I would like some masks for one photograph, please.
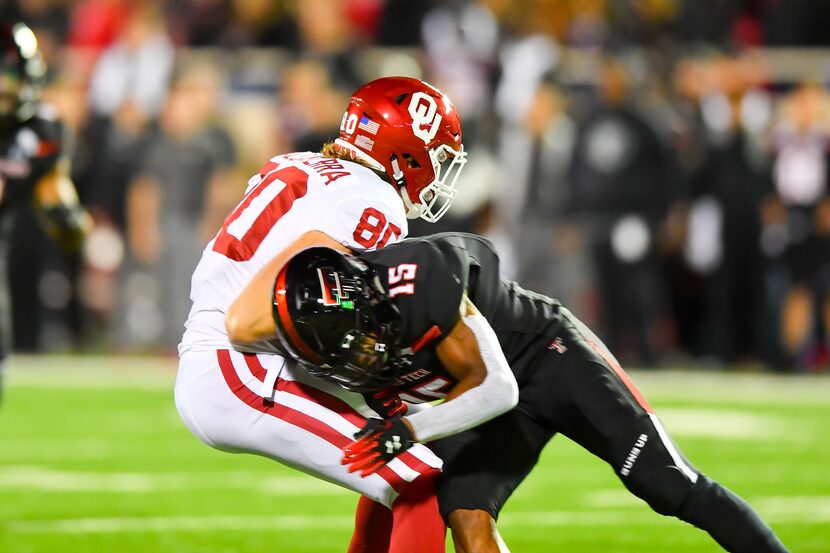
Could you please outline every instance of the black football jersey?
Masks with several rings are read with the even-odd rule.
[[[556,300],[523,289],[513,281],[501,278],[499,271],[499,259],[491,243],[482,237],[461,233],[445,233],[421,238],[409,239],[373,252],[366,252],[360,255],[375,267],[402,315],[403,346],[412,349],[412,364],[410,370],[399,377],[396,388],[405,400],[415,402],[431,401],[445,396],[455,383],[437,358],[435,346],[450,333],[460,317],[460,304],[465,293],[488,321],[494,330],[512,370],[520,383],[534,369],[536,357],[542,354],[561,326],[560,305]]]
[[[34,116],[26,121],[0,129],[0,213],[7,211],[12,205],[32,198],[35,184],[45,175],[53,169],[62,156],[64,147],[63,127],[54,108],[46,104],[41,104]]]
[[[18,207],[23,208],[32,201],[35,186],[41,178],[55,168],[62,156],[64,148],[63,127],[57,116],[57,112],[54,107],[44,104],[40,104],[34,116],[24,122],[0,121],[0,359],[5,357],[10,348],[11,308],[7,282],[9,241],[14,220],[13,214]]]

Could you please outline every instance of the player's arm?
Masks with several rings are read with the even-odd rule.
[[[51,170],[39,179],[34,188],[34,202],[36,211],[42,221],[48,234],[60,244],[64,249],[71,251],[78,248],[86,235],[92,227],[92,221],[90,216],[80,204],[77,193],[69,175],[69,162],[65,159],[60,159]]]
[[[236,300],[231,305],[226,315],[225,324],[230,341],[234,343],[248,344],[276,338],[276,326],[272,312],[274,283],[281,268],[297,253],[308,248],[320,246],[348,252],[348,248],[321,231],[308,231],[272,259],[258,272]]]
[[[350,472],[361,470],[363,477],[371,474],[416,442],[426,442],[461,432],[479,425],[515,407],[519,396],[518,385],[492,328],[465,295],[461,308],[461,317],[449,335],[437,346],[436,351],[443,365],[458,381],[441,404],[406,417],[389,420],[370,419],[356,436],[357,440],[346,447],[343,463],[349,465]]]
[[[413,438],[420,442],[427,442],[460,432],[479,425],[515,407],[518,402],[519,393],[517,383],[494,332],[487,320],[465,295],[461,309],[461,318],[447,337],[435,349],[442,364],[458,381],[446,397],[444,402],[432,409],[422,411],[405,418],[405,422],[413,432]]]

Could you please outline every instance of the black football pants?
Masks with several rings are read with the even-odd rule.
[[[520,402],[516,409],[476,428],[435,442],[433,448],[445,462],[438,489],[439,504],[445,519],[455,509],[474,509],[488,511],[495,519],[507,499],[535,465],[542,450],[555,433],[561,433],[610,464],[627,489],[645,501],[658,513],[677,517],[706,531],[727,551],[751,553],[787,551],[773,532],[744,500],[702,474],[680,453],[645,400],[601,341],[580,321],[564,309],[563,325],[557,336],[540,340],[539,366],[520,385]]]

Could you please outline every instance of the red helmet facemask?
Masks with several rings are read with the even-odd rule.
[[[407,218],[419,218],[434,223],[445,214],[455,196],[455,184],[466,162],[466,153],[461,142],[461,126],[459,118],[450,100],[440,91],[423,81],[406,77],[384,77],[366,84],[353,94],[340,126],[340,136],[334,143],[354,153],[355,157],[387,175],[397,186],[407,210]]]

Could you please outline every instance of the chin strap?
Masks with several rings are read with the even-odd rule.
[[[390,158],[390,164],[393,170],[393,179],[405,206],[407,219],[419,219],[425,210],[425,206],[413,203],[410,198],[407,188],[404,174],[400,167],[397,156],[394,153]]]
[[[426,207],[418,204],[413,204],[410,199],[406,188],[405,186],[400,188],[399,192],[406,210],[406,218],[411,220],[420,218]]]

